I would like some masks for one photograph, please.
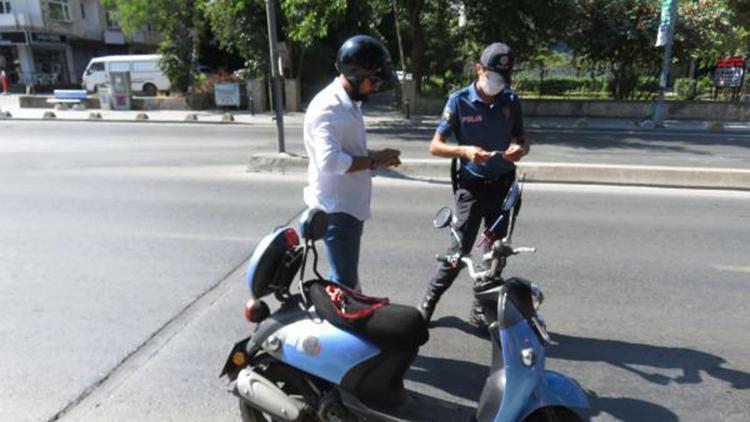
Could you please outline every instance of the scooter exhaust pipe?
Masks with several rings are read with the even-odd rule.
[[[303,404],[291,398],[273,383],[273,382],[248,368],[244,368],[238,375],[236,382],[235,391],[239,397],[245,400],[252,406],[265,413],[286,421],[297,421],[303,408]]]

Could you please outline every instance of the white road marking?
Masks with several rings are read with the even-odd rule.
[[[750,266],[746,266],[724,265],[714,265],[714,268],[720,271],[725,272],[750,273]]]

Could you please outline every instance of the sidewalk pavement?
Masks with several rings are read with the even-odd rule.
[[[246,110],[203,111],[167,110],[123,111],[92,109],[83,111],[34,108],[19,108],[18,95],[0,95],[0,111],[10,113],[10,119],[29,120],[45,120],[44,115],[48,112],[54,112],[57,121],[91,121],[91,113],[99,113],[101,121],[114,122],[137,122],[136,117],[142,113],[146,113],[149,122],[164,123],[224,123],[266,125],[275,125],[275,115],[270,112],[252,114]],[[715,122],[675,120],[664,121],[664,127],[656,129],[640,126],[632,119],[604,118],[544,117],[529,116],[524,119],[527,129],[562,129],[624,131],[715,132],[719,131],[750,133],[750,122]],[[408,120],[399,112],[368,112],[365,108],[365,121],[368,126],[376,126],[380,125],[410,127],[433,127],[437,124],[438,116],[413,116]],[[301,126],[304,118],[304,112],[284,113],[284,125]],[[231,122],[223,121],[225,114],[231,114],[235,119]]]
[[[529,182],[594,184],[692,188],[750,190],[750,169],[629,165],[606,163],[597,164],[533,162],[524,161],[519,164],[519,173],[524,173]],[[0,96],[0,111],[9,112],[12,120],[43,120],[45,112],[54,111],[57,121],[91,121],[91,113],[99,113],[101,122],[135,122],[139,113],[147,113],[149,123],[236,124],[267,126],[276,124],[273,114],[266,112],[253,115],[246,111],[177,111],[173,110],[133,111],[109,111],[95,110],[81,111],[19,108],[17,96]],[[528,129],[591,131],[636,133],[640,132],[703,133],[722,131],[726,133],[750,135],[750,122],[725,122],[718,126],[711,122],[693,121],[665,121],[664,128],[654,129],[640,127],[632,119],[592,118],[529,117],[524,120]],[[406,159],[397,170],[378,170],[375,175],[407,179],[448,181],[449,159]],[[248,172],[303,173],[307,170],[307,158],[286,154],[257,154],[251,158]],[[369,113],[365,112],[365,119],[367,127],[433,128],[437,122],[437,116],[415,116],[407,120],[400,113],[388,112]],[[284,126],[302,126],[304,113],[285,113]],[[227,112],[234,117],[231,123],[223,120]]]

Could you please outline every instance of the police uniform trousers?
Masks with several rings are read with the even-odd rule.
[[[486,180],[473,177],[459,177],[455,194],[456,222],[452,225],[462,240],[461,245],[451,233],[451,242],[447,251],[448,255],[456,253],[460,249],[462,254],[470,253],[477,237],[479,229],[483,221],[485,229],[491,227],[502,213],[502,205],[506,195],[515,179],[515,169],[495,180]],[[425,297],[435,304],[442,295],[452,284],[463,266],[453,267],[446,263],[440,263],[428,286]],[[509,215],[506,215],[500,225],[496,228],[495,232],[499,238],[503,238],[508,228]],[[516,214],[520,208],[520,200],[515,209]]]

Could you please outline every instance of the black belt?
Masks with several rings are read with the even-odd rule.
[[[471,174],[467,174],[463,171],[459,174],[458,181],[458,186],[465,189],[488,190],[507,188],[515,176],[515,171],[511,171],[499,177],[491,178],[482,178]]]
[[[498,189],[509,186],[509,181],[507,178],[499,179],[478,179],[480,178],[469,179],[463,178],[465,179],[459,179],[458,186],[461,188],[472,190],[491,190]]]

